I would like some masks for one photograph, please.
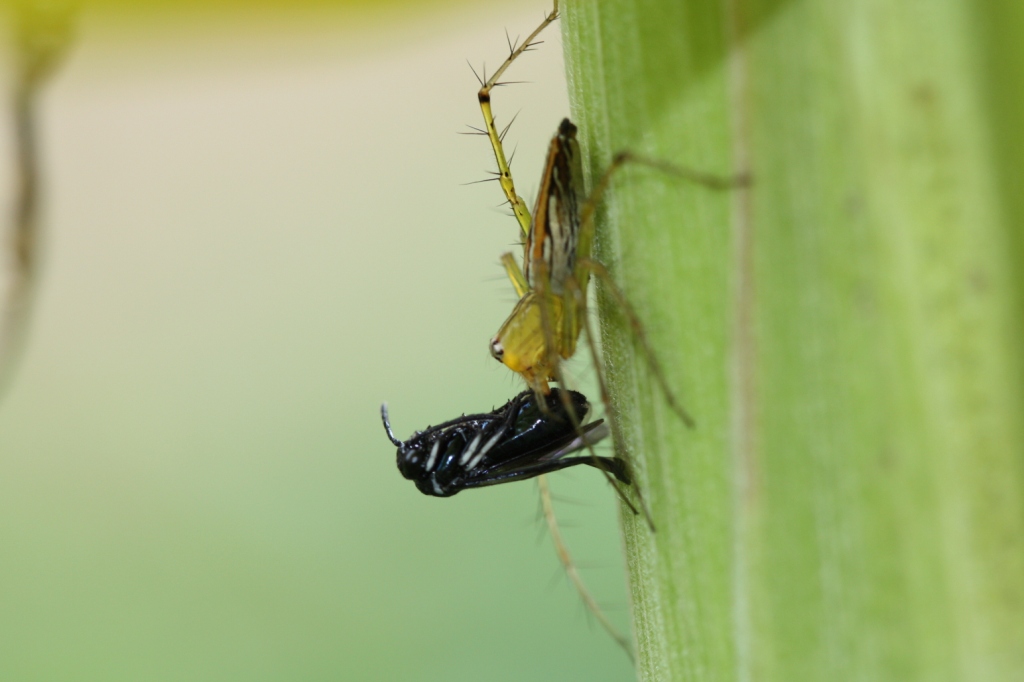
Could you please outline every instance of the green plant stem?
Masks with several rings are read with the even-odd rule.
[[[570,93],[592,179],[623,148],[720,175],[750,170],[753,188],[719,193],[638,167],[616,178],[601,217],[598,250],[637,309],[669,381],[698,425],[690,431],[668,409],[620,315],[601,297],[606,363],[625,432],[658,529],[651,535],[639,519],[624,518],[641,676],[647,680],[1024,680],[1024,276],[1024,191],[1011,182],[1024,155],[1020,125],[1024,14],[1006,2],[983,8],[965,0],[824,2],[820,0],[691,2],[607,1],[567,3],[563,20]]]

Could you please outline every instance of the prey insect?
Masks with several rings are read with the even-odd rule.
[[[548,395],[539,397],[531,390],[523,391],[503,406],[489,413],[462,416],[416,433],[406,441],[399,440],[392,431],[386,404],[381,406],[381,417],[388,437],[397,448],[397,465],[403,476],[413,481],[421,492],[429,496],[448,497],[464,490],[537,477],[542,495],[542,510],[555,543],[559,559],[588,609],[602,626],[632,658],[630,643],[611,623],[585,585],[562,540],[544,474],[582,464],[598,468],[627,486],[631,483],[625,461],[617,457],[570,456],[577,452],[590,448],[608,435],[607,423],[600,420],[581,426],[579,422],[589,413],[590,405],[585,396],[578,392],[554,388]],[[572,415],[566,410],[565,401],[571,406]]]
[[[430,496],[447,497],[464,490],[531,478],[581,464],[596,467],[613,475],[625,484],[630,483],[623,461],[614,457],[569,456],[604,438],[608,431],[603,419],[587,424],[578,430],[570,418],[563,403],[564,396],[580,420],[589,412],[590,406],[585,396],[579,392],[554,389],[549,395],[539,398],[531,391],[524,391],[499,408],[489,413],[462,416],[416,433],[405,442],[396,438],[391,428],[386,405],[382,405],[381,414],[388,437],[397,448],[397,466],[405,478],[414,481],[420,491]]]

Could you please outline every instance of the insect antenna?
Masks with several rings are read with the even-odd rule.
[[[392,431],[389,419],[388,409],[386,403],[382,403],[381,408],[381,414],[384,427],[389,438],[396,447],[400,447],[404,445],[402,441],[396,438]]]

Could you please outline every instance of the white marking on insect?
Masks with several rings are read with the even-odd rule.
[[[431,471],[434,467],[437,457],[439,449],[440,442],[439,440],[435,440],[425,467],[425,471]]]
[[[579,436],[558,451],[544,457],[545,461],[557,460],[567,455],[591,446],[608,436],[610,432],[607,424],[603,422],[586,430],[582,437]]]
[[[435,494],[439,496],[443,496],[443,491],[442,489],[436,480],[434,480],[433,482],[432,480],[433,487]]]
[[[483,433],[479,432],[460,458],[459,463],[461,465],[465,465],[468,460],[472,457],[482,437]]]
[[[484,455],[504,436],[505,431],[506,430],[502,429],[491,438],[483,447],[478,454],[478,457],[482,457]]]
[[[477,466],[484,456],[498,441],[504,434],[504,429],[502,429],[491,438],[480,450],[469,464],[467,468],[471,470]]]

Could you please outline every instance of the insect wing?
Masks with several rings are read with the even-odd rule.
[[[581,427],[582,436],[573,431],[562,433],[533,449],[525,452],[517,451],[512,456],[484,471],[474,472],[475,476],[485,478],[517,472],[537,466],[554,462],[600,441],[608,433],[603,420]]]
[[[566,456],[595,444],[608,435],[607,425],[601,420],[584,426],[578,431],[563,402],[558,388],[546,397],[546,410],[540,410],[532,399],[523,405],[511,435],[500,443],[476,468],[467,472],[464,487],[481,487],[530,478],[580,464],[586,464],[608,471],[627,484],[629,477],[623,462],[616,458],[586,456],[573,458]],[[577,423],[586,415],[590,407],[584,395],[574,391],[567,391]]]
[[[579,437],[563,402],[562,393],[567,393],[577,423],[584,419],[590,408],[586,397],[575,391],[563,391],[553,388],[551,394],[545,397],[546,407],[543,411],[538,405],[536,396],[530,391],[517,416],[509,437],[501,441],[489,454],[485,461],[481,463],[480,468],[489,470],[504,469],[521,460],[533,462],[540,461],[562,450],[574,440]]]
[[[610,430],[607,423],[602,419],[582,427],[582,435],[576,434],[573,440],[560,449],[545,455],[545,460],[551,460],[560,459],[566,456],[587,448],[591,447],[610,435]]]

